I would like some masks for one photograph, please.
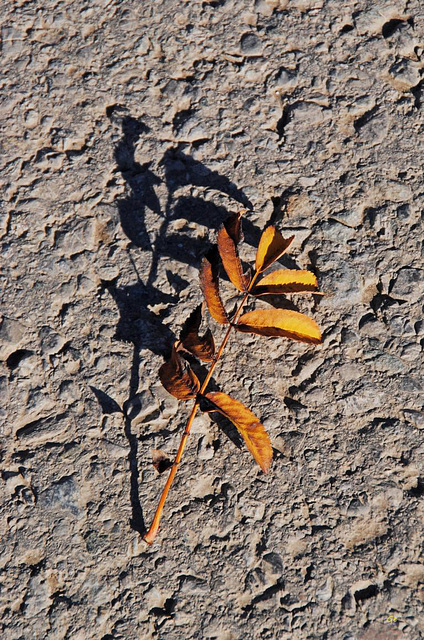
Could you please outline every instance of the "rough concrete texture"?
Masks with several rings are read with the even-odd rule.
[[[415,640],[424,637],[423,325],[423,189],[424,15],[422,0],[218,0],[214,1],[18,0],[2,3],[2,278],[1,371],[2,403],[1,636],[10,640],[284,639]],[[154,546],[146,547],[139,534],[150,524],[166,474],[159,476],[150,462],[153,448],[174,455],[190,408],[162,390],[156,373],[186,317],[201,299],[197,276],[199,262],[225,216],[246,206],[244,259],[252,260],[261,230],[271,220],[286,234],[296,233],[294,248],[281,264],[314,270],[327,297],[293,296],[295,306],[316,318],[325,333],[322,347],[245,335],[233,337],[215,377],[216,384],[250,406],[261,418],[276,448],[272,470],[264,477],[244,447],[239,449],[207,415],[198,416]],[[235,293],[224,283],[225,297],[231,307]],[[223,331],[210,321],[218,340]]]

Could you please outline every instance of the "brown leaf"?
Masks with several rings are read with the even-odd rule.
[[[223,304],[220,297],[219,289],[218,266],[218,255],[217,248],[213,247],[202,260],[200,271],[200,285],[210,313],[215,320],[222,324],[228,324],[229,320]]]
[[[201,409],[207,412],[217,411],[223,415],[233,423],[239,431],[245,442],[248,449],[265,474],[267,473],[271,465],[272,459],[272,449],[269,437],[259,419],[246,407],[240,402],[221,392],[212,392],[205,395],[210,404]]]
[[[234,325],[236,329],[243,332],[259,334],[264,336],[285,337],[295,340],[307,343],[318,344],[322,342],[320,330],[317,324],[314,320],[303,314],[295,311],[283,309],[259,309],[245,313],[239,318],[238,323]]]
[[[213,336],[209,328],[201,338],[199,335],[199,330],[202,318],[202,305],[199,305],[190,315],[186,321],[180,334],[180,340],[184,349],[192,354],[204,362],[210,362],[214,360],[215,346]]]
[[[273,225],[266,228],[262,234],[257,251],[256,260],[256,270],[259,272],[266,270],[269,266],[283,255],[293,241],[294,236],[285,239]]]
[[[299,270],[281,269],[273,272],[263,277],[253,288],[252,293],[256,296],[274,294],[282,294],[300,292],[315,292],[318,287],[318,282],[316,277],[312,272],[305,270]]]
[[[158,473],[161,474],[170,468],[174,464],[169,457],[165,452],[161,450],[154,449],[151,451],[152,455],[152,463]]]
[[[241,219],[242,211],[231,215],[224,223],[218,233],[217,240],[219,252],[226,272],[230,280],[236,288],[242,291],[246,291],[250,281],[250,277],[243,273],[243,270],[238,253],[237,246],[241,237]]]
[[[179,355],[177,351],[180,345],[178,341],[174,343],[170,360],[164,363],[159,370],[159,376],[162,384],[167,391],[174,396],[179,399],[187,400],[195,397],[200,389],[200,384],[198,378],[192,370],[188,363],[183,360]]]

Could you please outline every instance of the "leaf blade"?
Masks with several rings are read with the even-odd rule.
[[[239,331],[249,333],[253,333],[269,337],[286,337],[294,340],[311,344],[320,344],[322,340],[320,329],[315,320],[301,313],[295,311],[284,309],[257,309],[242,315],[234,326]]]
[[[200,383],[196,375],[188,364],[178,355],[178,349],[180,344],[177,340],[172,348],[171,358],[160,367],[159,372],[159,377],[162,384],[169,393],[178,399],[187,400],[195,398],[200,389]]]
[[[217,241],[219,253],[226,272],[233,285],[240,291],[246,291],[249,284],[250,278],[244,274],[237,248],[239,242],[241,237],[241,219],[242,211],[231,215],[224,223],[218,232]]]
[[[218,264],[218,253],[216,247],[213,247],[205,256],[202,261],[200,271],[200,286],[209,311],[212,317],[218,322],[222,324],[229,324],[229,319],[221,299],[219,291]]]
[[[158,474],[161,474],[168,470],[173,464],[171,460],[167,454],[162,450],[158,449],[152,449],[151,451],[152,459],[152,463]]]
[[[291,244],[294,238],[294,235],[286,239],[282,235],[274,226],[269,226],[263,231],[258,247],[256,257],[256,271],[261,272],[267,269],[272,264],[282,256]]]
[[[312,292],[316,292],[318,288],[318,282],[316,276],[312,272],[305,270],[301,270],[281,269],[270,273],[263,277],[255,286],[251,292],[257,296],[275,294],[297,293]]]
[[[211,404],[210,408],[205,409],[206,412],[218,411],[233,423],[241,435],[249,451],[264,473],[268,472],[270,468],[272,460],[272,446],[268,435],[264,427],[257,417],[246,407],[240,402],[222,392],[210,392],[205,396]]]
[[[212,362],[215,354],[215,345],[212,333],[208,328],[203,336],[199,336],[199,330],[202,318],[202,305],[198,305],[186,320],[180,334],[180,340],[184,349],[204,362]]]

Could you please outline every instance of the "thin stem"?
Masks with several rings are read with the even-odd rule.
[[[242,300],[235,313],[231,323],[228,328],[211,366],[202,385],[187,422],[176,456],[160,498],[150,529],[144,536],[144,540],[149,544],[153,543],[156,537],[163,511],[164,505],[182,457],[190,432],[192,424],[198,410],[200,402],[199,397],[204,394],[218,362],[227,343],[234,325],[237,320],[255,281],[260,272],[256,271]]]

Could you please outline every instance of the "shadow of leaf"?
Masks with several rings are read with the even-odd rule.
[[[101,407],[103,414],[109,415],[115,413],[122,413],[122,410],[116,401],[106,393],[95,387],[90,385],[90,388],[96,397]]]

